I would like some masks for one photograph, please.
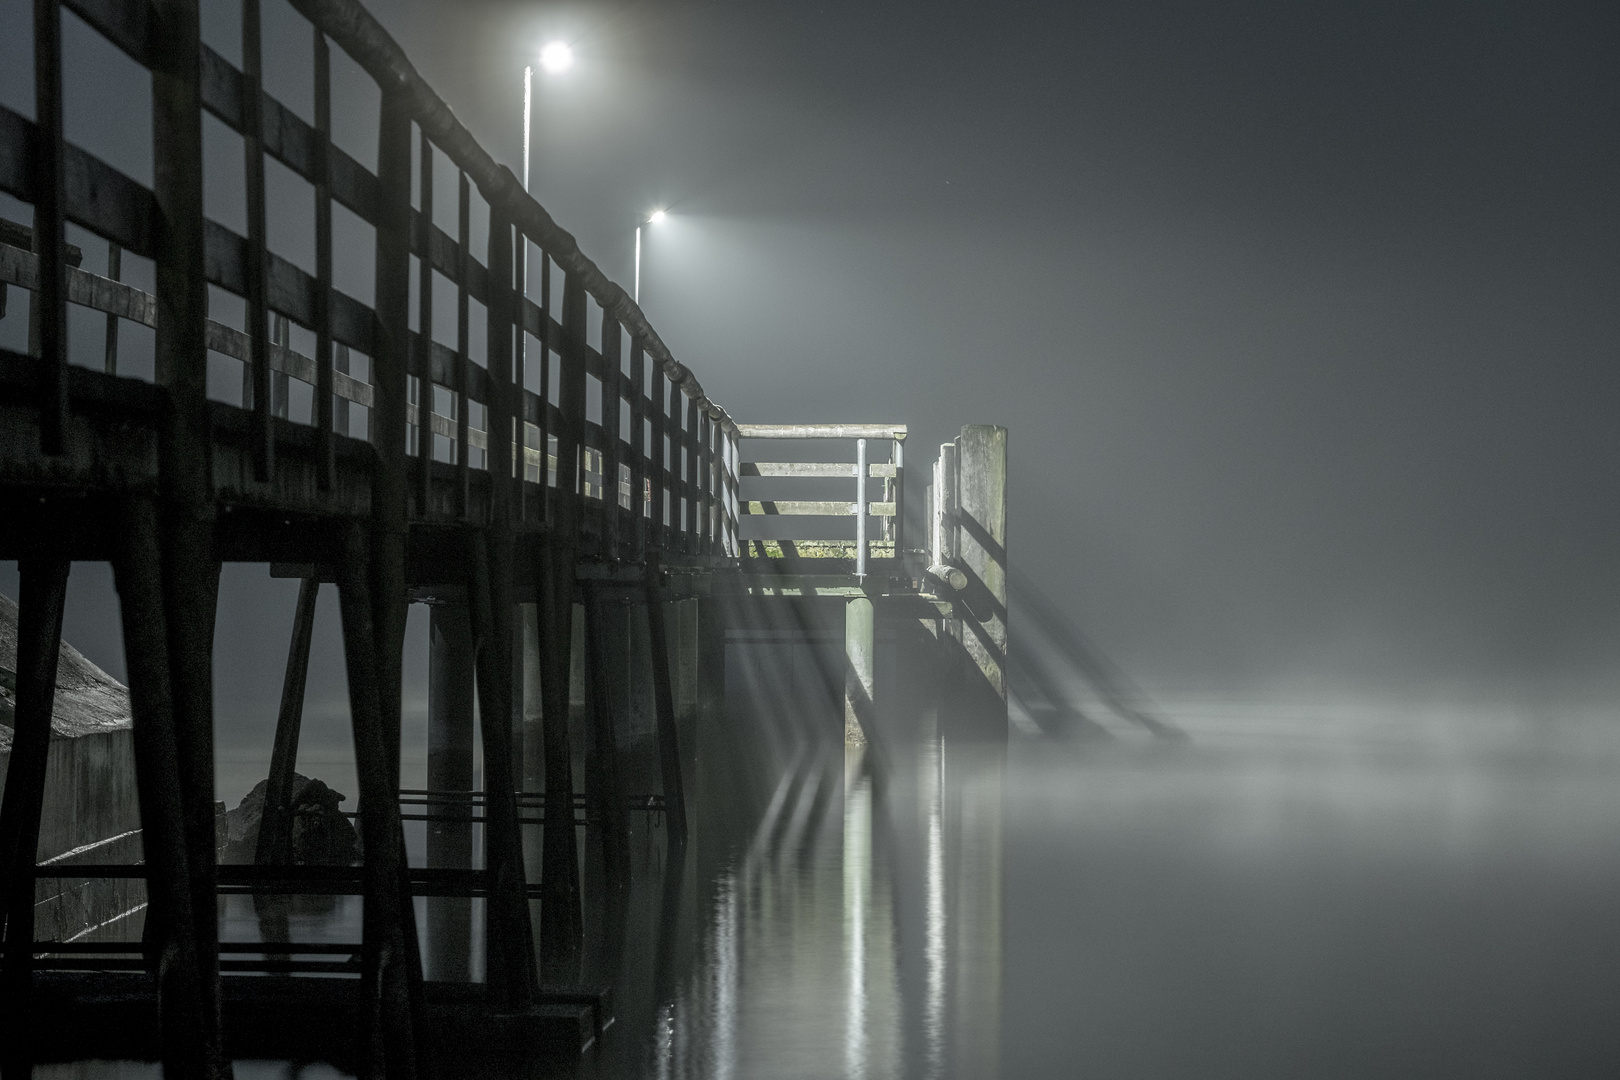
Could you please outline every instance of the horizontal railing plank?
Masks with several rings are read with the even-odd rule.
[[[63,209],[66,219],[116,243],[127,250],[149,258],[155,255],[159,216],[155,198],[148,189],[74,144],[64,144],[63,162]],[[37,133],[33,122],[0,105],[0,189],[24,201],[36,203],[35,178],[40,172],[36,165]]]
[[[741,462],[739,475],[746,477],[833,478],[853,478],[856,474],[856,465],[851,463],[787,462]],[[896,475],[896,466],[891,463],[876,463],[868,465],[869,476],[875,478],[892,477]]]
[[[908,430],[905,424],[738,424],[737,429],[740,438],[765,439],[847,439],[856,438],[879,439],[904,439]]]
[[[740,503],[742,513],[751,516],[855,516],[856,504],[852,502],[830,501],[819,501],[745,500]],[[882,517],[894,516],[895,511],[893,502],[868,502],[867,507],[869,516]]]

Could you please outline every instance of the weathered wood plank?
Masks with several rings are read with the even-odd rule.
[[[757,439],[841,439],[862,438],[891,439],[906,436],[907,429],[905,424],[739,424],[737,428],[739,437]]]
[[[765,500],[761,501],[743,501],[740,505],[743,514],[753,516],[854,516],[857,511],[855,503],[836,501],[798,501]],[[868,502],[868,516],[889,517],[895,515],[895,504],[891,502]]]
[[[783,462],[742,462],[740,475],[747,477],[843,478],[853,477],[858,469],[854,463]],[[895,476],[897,466],[891,463],[871,463],[868,468],[868,475],[873,478],[890,478]]]

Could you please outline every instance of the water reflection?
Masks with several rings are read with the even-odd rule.
[[[1001,812],[1004,747],[977,745],[950,747],[936,737],[881,761],[869,749],[852,747],[801,762],[783,776],[759,821],[716,876],[697,954],[653,1034],[657,1077],[942,1078],[995,1075],[1000,1022]]]

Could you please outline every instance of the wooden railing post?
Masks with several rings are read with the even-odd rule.
[[[42,449],[49,454],[63,453],[68,414],[67,373],[66,259],[64,225],[64,154],[61,17],[59,0],[34,0],[34,24],[35,109],[38,138],[35,162],[36,176],[33,235],[38,259],[38,290],[35,326],[38,335]]]
[[[262,483],[270,482],[274,468],[274,435],[269,323],[267,303],[267,229],[263,137],[261,27],[259,0],[242,0],[242,48],[243,58],[242,107],[248,251],[244,271],[248,348],[244,374],[244,407],[252,408],[255,478]]]
[[[218,575],[214,552],[205,327],[207,310],[204,260],[199,18],[196,0],[154,0],[153,116],[154,194],[163,221],[156,252],[155,380],[169,392],[171,406],[160,442],[163,505],[161,545],[150,546],[162,556],[158,580],[166,630],[167,690],[176,775],[156,782],[176,784],[183,818],[188,925],[170,922],[164,951],[176,949],[194,959],[196,1010],[187,1014],[192,1030],[165,1028],[165,1037],[186,1038],[193,1046],[173,1052],[193,1068],[211,1075],[221,1067],[219,979],[214,836],[214,777],[211,655]],[[137,576],[145,583],[151,577],[144,568]]]
[[[689,554],[697,554],[702,550],[699,544],[699,516],[701,505],[700,489],[698,480],[701,457],[699,446],[698,406],[695,398],[688,396],[686,400],[686,419],[683,436],[686,460],[684,492],[686,502],[685,527],[682,550]]]
[[[470,355],[469,346],[470,314],[468,281],[473,263],[470,247],[470,183],[465,171],[459,173],[458,198],[457,350],[456,363],[456,494],[457,516],[465,520],[470,512],[469,380]]]
[[[433,272],[429,253],[433,228],[433,147],[424,130],[420,139],[419,170],[419,216],[415,220],[420,224],[419,249],[418,314],[417,340],[420,346],[420,360],[417,377],[418,395],[417,426],[417,517],[427,518],[431,512],[434,434],[432,428],[434,389],[432,380]]]
[[[601,426],[602,512],[601,554],[605,559],[619,558],[622,520],[619,485],[619,469],[622,455],[621,442],[621,397],[622,377],[621,334],[619,324],[604,312],[601,329],[601,352],[603,365],[601,384]]]
[[[484,751],[486,865],[491,881],[486,940],[486,978],[500,1001],[519,1011],[531,1005],[536,984],[533,945],[516,802],[517,772],[513,766],[512,704],[514,680],[512,654],[514,597],[512,583],[514,489],[522,477],[514,478],[514,387],[512,383],[514,314],[512,226],[498,205],[492,203],[488,248],[488,438],[486,455],[491,499],[491,524],[473,536],[469,560],[471,609],[477,646],[477,683]]]
[[[629,466],[630,504],[630,557],[634,560],[641,560],[646,553],[648,500],[647,496],[648,450],[646,427],[646,372],[643,348],[640,340],[632,337],[630,357],[630,380],[631,384],[630,411],[631,432]]]
[[[415,1040],[423,993],[420,948],[414,917],[404,917],[412,910],[398,809],[402,705],[402,667],[407,605],[405,578],[408,483],[406,452],[409,343],[411,134],[409,103],[403,87],[384,85],[380,110],[378,153],[378,207],[374,269],[374,339],[371,375],[373,394],[370,435],[376,451],[368,538],[355,526],[346,533],[346,545],[370,541],[362,564],[367,575],[365,590],[350,582],[351,606],[362,594],[370,604],[365,621],[344,606],[347,651],[348,626],[363,627],[370,633],[369,652],[356,655],[356,662],[364,661],[374,694],[376,737],[382,741],[377,767],[388,790],[388,808],[376,813],[391,824],[391,847],[375,872],[388,875],[394,901],[385,935],[390,951],[378,987],[390,994],[387,1038]],[[416,1068],[421,1048],[413,1042],[409,1047],[392,1046],[389,1053],[407,1056],[397,1073],[408,1077]],[[356,711],[357,770],[361,718]],[[368,831],[365,840],[368,856],[375,837]],[[350,664],[351,698],[354,702],[354,666]],[[352,567],[359,557],[352,552],[345,557]],[[361,812],[366,800],[382,797],[362,793]],[[402,991],[393,984],[396,975],[403,983]]]
[[[564,282],[561,324],[557,486],[553,496],[553,528],[543,548],[539,608],[542,656],[542,705],[545,754],[545,808],[542,855],[542,906],[540,958],[545,980],[568,983],[578,979],[582,929],[569,724],[573,605],[580,501],[579,459],[585,412],[585,341],[586,295],[577,275],[569,274]]]
[[[342,402],[342,424],[337,424],[337,404],[333,395],[334,346],[331,329],[331,294],[333,279],[332,225],[330,175],[331,119],[330,67],[329,47],[323,30],[316,26],[313,31],[316,150],[315,216],[317,289],[315,294],[316,350],[315,421],[317,432],[317,482],[321,490],[329,490],[333,484],[335,468],[333,432],[348,433],[348,402]],[[343,346],[343,372],[347,373],[347,348]]]
[[[407,923],[414,937],[414,921],[400,888],[405,868],[398,800],[397,750],[391,750],[381,709],[380,677],[386,669],[377,653],[378,634],[371,622],[377,599],[372,595],[378,575],[367,568],[368,545],[359,525],[345,526],[337,566],[357,779],[360,786],[359,814],[363,846],[363,944],[361,1028],[365,1048],[362,1074],[370,1080],[414,1080],[418,1065],[415,1014],[409,969],[413,959],[406,945]]]
[[[265,792],[255,860],[260,865],[292,863],[292,820],[291,791],[297,755],[316,604],[320,585],[319,578],[309,577],[301,581],[285,673],[280,707]]]
[[[209,984],[217,975],[207,970],[193,906],[190,859],[170,668],[169,637],[165,610],[158,507],[154,501],[137,496],[124,506],[113,568],[119,602],[133,720],[132,737],[148,894],[147,935],[157,954],[148,958],[157,982],[161,1050],[165,1076],[193,1080],[218,1080],[221,1066],[220,1014]],[[215,917],[215,902],[211,897],[205,910],[208,920]]]

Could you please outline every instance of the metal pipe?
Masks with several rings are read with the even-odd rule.
[[[857,452],[856,474],[857,484],[857,497],[855,505],[856,531],[856,578],[865,578],[867,570],[867,475],[868,471],[867,456],[867,440],[862,438],[856,440]]]

